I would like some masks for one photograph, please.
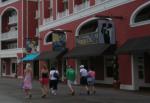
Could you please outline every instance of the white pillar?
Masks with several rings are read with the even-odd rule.
[[[2,29],[1,31],[2,27],[2,16],[0,14],[0,53],[1,51],[1,39],[2,31],[1,33]],[[1,61],[1,57],[0,59],[0,76],[2,76],[2,72]]]

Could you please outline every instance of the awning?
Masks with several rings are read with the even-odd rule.
[[[66,58],[75,58],[84,57],[97,56],[101,54],[109,47],[111,46],[108,44],[92,44],[84,46],[76,47],[64,56]]]
[[[55,59],[60,56],[67,52],[67,49],[62,49],[64,50],[56,51],[47,51],[40,53],[39,60],[50,60]]]
[[[22,60],[23,61],[30,61],[37,60],[37,59],[39,55],[39,53],[31,53],[33,54],[29,54],[25,56]]]
[[[150,51],[150,45],[149,47],[150,41],[150,36],[146,36],[146,37],[135,38],[127,40],[121,47],[117,49],[116,53],[130,53],[143,52]]]

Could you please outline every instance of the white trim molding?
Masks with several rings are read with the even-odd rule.
[[[57,19],[48,23],[44,24],[39,27],[39,31],[41,32],[55,27],[68,23],[73,21],[78,20],[82,18],[90,16],[95,14],[98,13],[114,8],[119,6],[122,5],[135,1],[136,0],[110,0],[102,4],[99,4],[89,7],[88,8],[76,13],[71,14],[68,16],[66,16],[62,18]]]
[[[80,26],[79,24],[76,30],[75,36],[78,36],[79,35],[79,31],[83,25],[84,25],[89,22],[93,20],[97,20],[99,18],[95,17],[91,17],[93,18],[90,18],[86,20],[81,23],[80,22]]]
[[[20,0],[10,0],[5,2],[4,3],[0,1],[0,7],[3,7],[16,2]]]
[[[17,53],[23,53],[23,49],[19,48],[21,49],[18,48],[16,49],[10,49],[4,50],[0,50],[0,58],[6,58],[13,57],[17,57]]]
[[[136,16],[142,9],[148,5],[150,5],[150,1],[147,1],[147,2],[139,6],[132,14],[130,18],[130,26],[133,27],[142,26],[143,25],[150,24],[150,20],[143,21],[135,23],[134,20]]]
[[[47,45],[52,44],[52,42],[48,42],[47,44],[46,40],[49,35],[52,35],[52,31],[48,31],[50,32],[46,33],[46,35],[44,35],[44,40],[43,41],[44,43],[42,44]]]

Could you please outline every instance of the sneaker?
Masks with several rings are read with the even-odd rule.
[[[42,95],[41,98],[45,98],[46,96],[47,95]]]
[[[31,99],[32,98],[32,94],[29,94],[29,99]]]
[[[87,94],[88,95],[90,95],[90,91],[88,89]]]
[[[75,94],[74,90],[71,94],[73,97]]]

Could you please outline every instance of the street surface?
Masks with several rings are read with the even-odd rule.
[[[34,81],[33,83],[33,87],[32,94],[33,95],[32,99],[25,99],[20,85],[21,85],[21,81],[17,79],[5,78],[0,78],[0,103],[150,103],[150,92],[144,91],[146,92],[135,92],[119,90],[116,90],[112,88],[104,87],[98,87],[97,90],[96,94],[94,95],[79,94],[80,88],[79,86],[76,86],[76,92],[75,96],[72,96],[68,94],[68,90],[67,86],[63,84],[59,84],[58,91],[57,95],[55,96],[49,94],[47,98],[43,99],[41,98],[41,94],[40,85],[38,81]]]

